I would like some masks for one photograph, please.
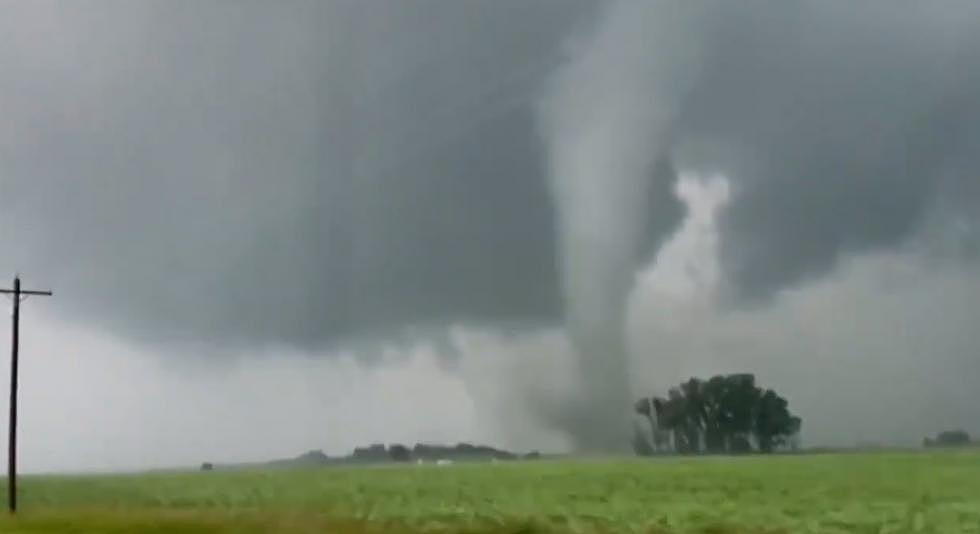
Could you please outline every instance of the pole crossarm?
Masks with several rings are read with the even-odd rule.
[[[9,289],[0,289],[0,294],[13,294],[18,293],[24,296],[32,295],[41,296],[54,296],[52,291],[25,290],[20,290],[19,292]]]
[[[22,290],[20,277],[15,277],[12,289],[0,289],[0,294],[13,296],[11,352],[10,394],[8,427],[9,431],[8,440],[8,507],[10,512],[14,513],[17,507],[16,474],[17,426],[18,355],[19,343],[19,313],[21,302],[29,296],[52,296],[53,292],[45,290]]]

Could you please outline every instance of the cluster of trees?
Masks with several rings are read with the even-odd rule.
[[[967,446],[973,444],[970,434],[963,430],[950,430],[938,433],[934,438],[925,437],[923,444],[926,447],[950,447]]]
[[[420,460],[427,461],[436,461],[442,459],[465,460],[487,460],[491,459],[504,460],[518,459],[520,456],[514,453],[487,446],[460,443],[453,446],[426,444],[419,443],[412,448],[396,443],[387,446],[383,444],[376,444],[366,447],[356,448],[350,458],[354,461],[376,462],[383,461],[389,461],[404,462]],[[530,455],[525,455],[526,459]]]
[[[669,391],[667,397],[641,398],[635,405],[636,412],[644,416],[650,425],[650,440],[643,436],[633,445],[639,454],[650,454],[672,450],[681,454],[714,453],[740,453],[753,451],[753,444],[758,451],[768,453],[785,446],[792,446],[801,428],[801,419],[789,412],[787,400],[772,390],[758,387],[752,374],[717,375],[708,380],[692,378]]]
[[[450,446],[427,444],[416,444],[411,452],[411,457],[416,460],[420,459],[430,461],[446,458],[464,459],[488,459],[509,460],[519,458],[517,454],[488,446],[465,443],[459,443],[454,446]]]

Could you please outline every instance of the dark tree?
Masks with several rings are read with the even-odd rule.
[[[933,439],[926,438],[923,444],[927,447],[952,447],[963,446],[971,444],[971,436],[965,430],[949,430],[941,432]]]
[[[786,444],[789,438],[799,431],[801,423],[800,419],[791,415],[788,409],[788,402],[770,389],[762,394],[757,403],[753,432],[756,438],[760,452],[772,452],[775,448]]]
[[[693,377],[679,387],[684,400],[684,413],[683,430],[686,436],[685,440],[690,453],[699,453],[701,449],[702,436],[704,433],[706,417],[706,400],[704,396],[704,383],[699,379]]]
[[[722,402],[727,418],[726,434],[731,443],[729,452],[746,452],[752,448],[742,445],[748,441],[754,430],[754,417],[757,412],[757,405],[761,395],[761,391],[755,384],[754,374],[736,374],[725,377],[728,384]]]
[[[686,401],[682,392],[679,388],[673,388],[668,393],[668,399],[653,398],[653,404],[657,417],[658,426],[671,432],[675,451],[682,454],[693,452],[692,439],[697,437],[697,431],[690,428],[690,419]]]
[[[727,438],[729,429],[731,425],[730,414],[725,408],[723,401],[728,384],[727,380],[721,376],[715,376],[702,384],[702,412],[704,432],[705,450],[710,453],[717,453],[726,452],[729,447]]]
[[[789,413],[787,401],[772,390],[764,390],[756,386],[754,374],[733,374],[725,376],[716,376],[707,381],[693,378],[670,390],[666,399],[658,397],[638,401],[633,409],[650,419],[652,429],[669,432],[673,439],[675,451],[682,454],[706,451],[713,453],[742,453],[751,451],[753,437],[761,452],[771,452],[777,448],[788,444],[801,428],[801,420]],[[653,438],[656,444],[657,438],[656,431]]]
[[[388,447],[388,452],[392,460],[398,462],[406,462],[411,461],[411,451],[406,446],[399,444],[393,444]]]

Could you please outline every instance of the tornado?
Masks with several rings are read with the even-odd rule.
[[[670,155],[670,124],[698,64],[696,46],[676,46],[685,39],[679,28],[693,28],[691,19],[700,17],[705,6],[692,7],[673,2],[642,2],[622,1],[609,4],[589,39],[569,45],[567,58],[548,85],[539,107],[538,124],[547,148],[548,183],[555,207],[562,294],[564,298],[565,326],[574,351],[577,382],[573,399],[559,401],[551,416],[555,424],[569,434],[577,448],[587,451],[620,451],[628,446],[631,397],[627,346],[625,338],[626,304],[640,261],[647,258],[651,239],[657,241],[669,234],[678,220],[672,188],[676,178]],[[666,218],[659,208],[671,211]]]

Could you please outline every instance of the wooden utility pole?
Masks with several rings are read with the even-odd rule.
[[[9,433],[8,456],[8,504],[10,513],[15,513],[17,504],[16,495],[16,438],[17,416],[18,363],[19,338],[19,322],[20,302],[30,296],[52,296],[52,291],[22,290],[20,278],[16,275],[12,289],[0,289],[0,294],[11,295],[13,300],[11,354],[10,394],[9,407],[9,419],[8,423]]]

